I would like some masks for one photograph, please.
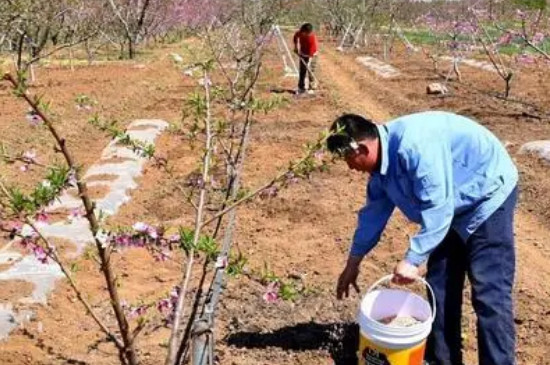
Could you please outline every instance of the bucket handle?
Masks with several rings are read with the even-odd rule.
[[[432,321],[434,321],[436,316],[436,301],[435,297],[434,292],[430,284],[423,278],[419,276],[418,276],[414,279],[425,285],[428,289],[431,295],[432,301]],[[373,284],[371,285],[367,291],[367,294],[371,292],[381,284],[392,280],[394,275],[390,274],[381,278]]]

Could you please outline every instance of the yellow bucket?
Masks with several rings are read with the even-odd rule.
[[[418,278],[430,291],[433,302],[433,306],[421,296],[406,290],[394,289],[376,289],[381,283],[392,280],[392,274],[380,279],[370,287],[362,301],[358,316],[358,321],[360,329],[360,338],[358,352],[358,365],[423,365],[426,338],[431,331],[431,327],[436,314],[435,309],[435,298],[431,287],[423,278]],[[405,327],[387,325],[380,322],[381,319],[395,316],[400,317],[405,316],[412,317],[420,321],[420,323]]]

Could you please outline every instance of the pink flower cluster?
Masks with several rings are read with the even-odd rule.
[[[21,156],[21,160],[23,161],[23,165],[20,167],[20,171],[25,172],[29,170],[30,170],[31,165],[37,163],[37,155],[35,151],[36,150],[28,150],[30,151],[25,151]]]
[[[537,63],[536,62],[536,60],[534,56],[524,53],[517,56],[516,59],[517,62],[524,65]]]
[[[476,25],[471,22],[467,21],[459,21],[453,23],[455,33],[465,35],[471,35],[476,33],[478,29]]]
[[[125,311],[126,315],[129,319],[136,319],[136,318],[144,316],[147,312],[149,308],[149,306],[145,305],[134,306],[130,306],[126,301],[122,301],[121,306],[124,311]]]
[[[278,301],[279,297],[280,283],[276,281],[269,283],[266,288],[266,290],[263,296],[263,300],[268,303],[274,303]]]
[[[43,122],[41,117],[33,110],[32,109],[27,112],[26,117],[27,121],[33,126],[37,126],[41,124]]]
[[[173,323],[174,317],[178,299],[180,292],[180,288],[177,286],[172,289],[168,298],[162,299],[157,303],[157,310],[164,316],[165,324],[169,325]]]
[[[137,222],[132,226],[132,230],[115,233],[107,233],[101,232],[101,234],[95,236],[106,246],[111,246],[122,249],[127,248],[144,248],[148,249],[157,261],[165,261],[170,258],[170,252],[173,245],[179,244],[180,236],[176,234],[165,238],[163,230],[142,222]]]
[[[27,225],[23,225],[19,224],[14,224],[14,229],[13,233],[21,238],[19,244],[24,248],[33,254],[38,261],[44,264],[48,264],[48,254],[54,249],[50,247],[47,251],[43,246],[38,244],[39,235],[33,228]]]

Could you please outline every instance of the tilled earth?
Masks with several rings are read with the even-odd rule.
[[[519,365],[550,365],[550,286],[550,249],[547,240],[550,235],[550,168],[533,156],[518,156],[517,151],[525,141],[550,138],[548,118],[531,108],[497,99],[486,94],[502,87],[494,74],[466,67],[462,69],[464,83],[450,83],[451,97],[428,97],[424,91],[428,83],[439,80],[431,70],[431,63],[420,55],[397,51],[389,62],[402,73],[394,79],[380,79],[354,60],[357,55],[334,52],[334,45],[325,43],[322,49],[320,68],[321,89],[315,97],[296,98],[287,93],[290,103],[271,114],[259,117],[253,128],[249,161],[245,173],[245,187],[253,187],[300,155],[303,143],[314,138],[339,114],[345,112],[361,113],[381,122],[406,113],[430,109],[450,110],[476,118],[506,142],[521,171],[521,196],[516,221],[518,272],[515,292]],[[260,272],[266,263],[281,278],[299,278],[308,290],[294,300],[268,304],[261,298],[266,288],[245,274],[229,281],[224,293],[217,322],[217,357],[220,364],[353,364],[357,341],[357,328],[354,321],[360,297],[354,293],[347,300],[337,301],[334,297],[335,281],[344,264],[358,209],[364,204],[366,176],[350,172],[340,164],[284,189],[276,198],[254,201],[238,210],[237,248],[248,258],[247,272]],[[142,68],[132,63],[78,68],[75,73],[65,69],[53,69],[39,73],[40,84],[36,91],[56,95],[54,106],[79,160],[86,166],[92,164],[109,139],[86,125],[86,117],[74,111],[74,97],[79,93],[93,94],[105,112],[128,123],[134,118],[163,118],[171,122],[178,121],[183,97],[193,89],[193,83],[182,78],[171,64],[168,50],[160,50]],[[0,364],[117,364],[114,348],[106,344],[65,283],[61,280],[46,307],[38,306],[35,319],[12,333],[8,341],[0,344]],[[131,224],[136,221],[192,223],[191,211],[168,177],[153,166],[148,166],[129,204],[123,206],[114,221],[118,224]],[[144,252],[132,250],[116,257],[116,266],[123,280],[121,295],[130,302],[162,297],[180,277],[181,265],[172,260],[158,264]],[[396,212],[378,246],[363,264],[360,282],[362,291],[376,279],[390,272],[405,252],[408,237],[417,229]],[[1,125],[6,140],[22,149],[38,145],[40,154],[51,155],[49,140],[25,138],[36,133],[23,122],[25,107],[4,88],[0,90]],[[549,105],[549,72],[533,67],[519,74],[513,95],[543,107]],[[159,150],[175,167],[175,173],[184,176],[196,168],[196,153],[176,135],[166,133],[159,139]],[[80,258],[76,280],[90,292],[90,300],[101,313],[107,313],[108,307],[103,296],[104,285],[92,260]],[[160,364],[165,353],[168,329],[145,332],[138,343],[144,364]],[[468,303],[464,309],[463,334],[467,363],[476,363],[475,315]],[[278,77],[281,67],[272,58],[272,73],[260,83],[264,92],[292,90],[295,81]],[[12,282],[0,302],[16,300],[18,294]],[[39,171],[33,171],[21,180],[29,184],[39,178]],[[15,167],[8,167],[2,174],[13,180]],[[20,287],[22,297],[28,288]]]

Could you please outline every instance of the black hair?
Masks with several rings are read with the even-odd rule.
[[[327,140],[327,147],[330,152],[335,153],[340,153],[350,148],[353,141],[358,142],[364,140],[376,140],[379,136],[378,131],[375,123],[370,120],[355,114],[344,114],[334,121],[330,129],[331,133],[333,133]]]
[[[306,23],[302,25],[300,29],[300,32],[311,33],[313,30],[313,25],[310,23]]]

